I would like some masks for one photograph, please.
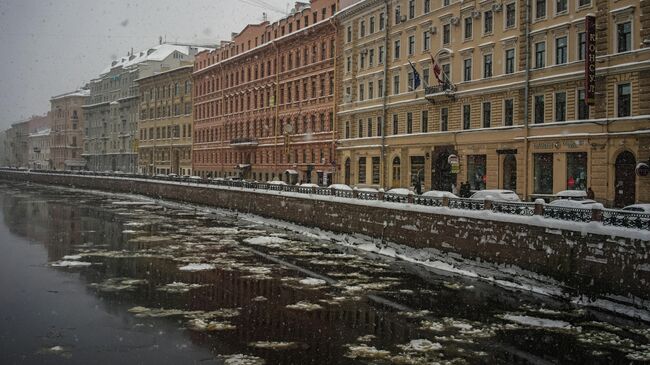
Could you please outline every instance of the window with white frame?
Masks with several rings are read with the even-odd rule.
[[[505,52],[505,74],[510,74],[514,73],[515,67],[515,50],[516,49],[512,48],[511,49],[507,49]]]
[[[586,33],[584,32],[578,32],[577,35],[577,50],[578,60],[584,60],[586,51]]]
[[[627,117],[631,115],[631,83],[625,83],[617,85],[617,117]]]
[[[400,90],[400,76],[401,75],[397,74],[393,76],[393,95],[395,95],[399,94]]]
[[[431,34],[429,30],[427,30],[423,32],[423,49],[424,51],[428,51],[430,48],[431,38]]]
[[[512,99],[508,99],[504,100],[504,125],[507,126],[512,126],[514,121],[514,100]]]
[[[534,98],[534,122],[535,124],[539,124],[544,123],[544,95],[535,95]]]
[[[542,19],[546,17],[546,6],[547,8],[546,0],[535,0],[535,19]]]
[[[620,23],[616,24],[617,48],[618,53],[632,51],[632,26],[631,21],[627,21]]]
[[[493,30],[493,14],[492,10],[488,10],[483,13],[483,33],[486,34],[492,34]]]
[[[492,77],[492,54],[485,54],[483,57],[483,77],[486,78]]]
[[[582,120],[589,119],[589,106],[586,102],[586,94],[584,89],[578,89],[577,92],[577,107],[576,105],[577,113],[577,118],[578,120]]]
[[[556,14],[563,14],[567,12],[568,10],[568,0],[555,0],[555,8]]]
[[[541,68],[545,67],[545,45],[546,45],[544,41],[540,42],[535,43],[535,68]]]
[[[555,43],[556,58],[555,63],[558,65],[567,63],[567,36],[564,36],[556,38]]]
[[[470,58],[464,60],[464,66],[463,73],[464,77],[463,81],[471,81],[472,77],[472,59]]]
[[[401,41],[399,40],[395,40],[394,43],[394,59],[399,59],[400,57],[400,49]]]
[[[467,40],[472,38],[473,34],[473,19],[471,16],[467,16],[469,17],[464,18],[464,39]]]
[[[506,29],[512,28],[516,26],[516,3],[512,2],[505,5],[505,25]]]
[[[451,25],[449,24],[444,24],[443,27],[443,32],[442,41],[443,45],[449,45],[451,41]]]
[[[490,128],[491,124],[491,102],[483,102],[482,104],[483,116],[482,115],[483,123],[483,128]]]
[[[555,113],[555,121],[558,122],[565,121],[566,119],[566,92],[556,92],[555,95],[555,105],[554,109]]]
[[[412,35],[408,37],[408,53],[409,55],[413,55],[415,52],[415,37],[416,36]]]

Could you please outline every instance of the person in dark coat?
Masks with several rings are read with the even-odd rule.
[[[587,198],[593,200],[595,200],[595,194],[591,187],[589,187],[587,191]]]

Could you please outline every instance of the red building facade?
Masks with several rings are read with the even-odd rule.
[[[334,75],[336,29],[332,17],[336,10],[336,0],[312,0],[310,4],[298,3],[290,15],[274,23],[264,22],[246,27],[229,42],[224,42],[214,51],[201,53],[196,56],[193,76],[194,94],[194,122],[193,169],[195,174],[204,177],[237,177],[258,181],[281,180],[290,183],[309,182],[324,185],[331,183],[336,170],[335,147],[336,134],[334,119],[335,98]]]

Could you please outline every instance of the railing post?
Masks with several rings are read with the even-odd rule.
[[[534,215],[538,215],[543,216],[544,214],[544,209],[545,203],[544,199],[539,198],[535,200],[534,213]]]
[[[352,194],[354,199],[358,199],[359,192],[358,191],[357,187],[354,187],[353,190]]]
[[[331,196],[336,196],[336,189],[333,187],[330,188],[331,192]]]
[[[316,195],[316,189],[318,188],[314,187],[311,187],[311,194]]]
[[[603,220],[603,212],[604,208],[602,204],[598,203],[592,205],[592,212],[591,221],[594,222],[602,222]]]
[[[445,207],[449,207],[450,200],[448,196],[443,196],[442,199],[442,206]]]
[[[384,194],[385,192],[383,188],[380,188],[378,191],[377,198],[378,200],[383,201],[384,199]]]
[[[407,200],[409,204],[413,204],[414,202],[414,196],[413,192],[409,191],[408,195],[407,196]]]
[[[492,210],[493,205],[493,201],[490,199],[485,199],[484,202],[484,210]]]

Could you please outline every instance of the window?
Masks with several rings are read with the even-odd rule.
[[[347,122],[345,124],[345,137],[346,139],[350,138],[350,124],[351,123]]]
[[[409,0],[408,4],[409,10],[409,19],[413,19],[415,16],[415,0]]]
[[[545,42],[539,42],[535,44],[535,68],[541,68],[545,67]]]
[[[585,97],[586,97],[584,89],[579,89],[577,92],[577,119],[581,120],[588,119],[589,119],[589,106],[586,102]]]
[[[483,102],[483,128],[489,128],[491,125],[491,102]]]
[[[564,37],[560,37],[556,39],[556,64],[563,64],[567,62],[567,38],[566,36]]]
[[[369,33],[372,34],[375,32],[375,18],[376,17],[372,16],[369,21]]]
[[[491,10],[484,12],[484,16],[483,33],[486,34],[491,34],[493,31],[493,13]]]
[[[372,99],[374,96],[374,84],[371,80],[368,84],[368,99]]]
[[[617,24],[617,49],[619,53],[623,52],[632,51],[631,26],[631,22],[621,23]]]
[[[393,135],[397,135],[398,133],[398,116],[397,114],[393,114],[393,125],[392,129]]]
[[[511,28],[515,27],[516,23],[516,3],[512,2],[513,3],[506,4],[506,9],[505,14],[506,12],[506,28]]]
[[[406,133],[408,134],[412,134],[413,132],[413,113],[411,112],[407,112],[407,128]]]
[[[353,27],[349,26],[347,28],[347,35],[346,39],[347,43],[350,43],[352,40],[352,28]]]
[[[535,153],[533,158],[534,166],[534,193],[539,194],[553,194],[553,153]]]
[[[380,157],[372,157],[372,184],[379,184],[380,182]]]
[[[558,92],[556,93],[555,94],[555,121],[558,122],[565,121],[566,119],[566,92]]]
[[[414,74],[412,71],[409,71],[407,75],[408,81],[407,79],[408,85],[408,91],[413,91],[415,90],[414,85],[415,87]]]
[[[374,59],[375,51],[374,49],[370,49],[369,51],[368,64],[369,67],[373,67],[374,65]]]
[[[365,35],[365,29],[366,29],[365,25],[365,21],[363,20],[361,21],[360,22],[360,37],[364,37]]]
[[[451,41],[451,25],[449,24],[444,24],[443,27],[443,38],[442,36],[443,41],[443,45],[449,45]]]
[[[379,80],[377,81],[378,85],[378,97],[383,97],[384,95],[384,93],[383,80]]]
[[[431,4],[431,0],[424,0],[424,7],[423,5],[424,10],[423,11],[425,14],[430,12]]]
[[[379,14],[379,30],[383,30],[385,26],[385,17],[383,12]]]
[[[487,178],[486,171],[486,155],[467,155],[467,180],[470,184],[470,190],[484,190],[486,187]]]
[[[367,120],[367,133],[368,137],[372,137],[372,120],[373,119],[369,118]]]
[[[383,131],[382,130],[383,128],[382,123],[382,117],[380,116],[381,117],[377,117],[377,136],[382,136]]]
[[[430,48],[431,39],[431,35],[429,31],[428,30],[423,33],[423,49],[424,51],[428,51]]]
[[[364,99],[364,84],[359,84],[359,92],[358,99],[359,101],[363,101]]]
[[[537,19],[541,19],[546,17],[546,0],[535,0],[535,18]]]
[[[423,110],[421,113],[421,132],[423,133],[427,133],[428,131],[428,112],[427,110]]]
[[[408,37],[408,53],[409,55],[413,55],[415,52],[415,37],[416,36],[412,35]]]
[[[365,184],[366,182],[366,157],[360,157],[358,163],[358,183],[361,184]]]
[[[566,190],[579,190],[586,191],[588,187],[587,184],[587,152],[579,152],[577,153],[566,153],[567,169],[567,179]]]
[[[504,125],[507,126],[511,126],[513,125],[514,115],[514,104],[513,99],[506,99],[504,102]]]
[[[463,71],[464,77],[464,81],[471,81],[472,71],[472,60],[470,59],[465,59],[464,62],[464,73]]]
[[[486,78],[492,77],[492,54],[488,54],[483,56],[483,70],[484,72],[483,77]]]
[[[448,131],[448,129],[449,109],[445,107],[446,108],[441,108],[440,113],[440,130],[443,131]]]
[[[515,65],[515,50],[513,49],[507,49],[505,53],[505,74],[510,74],[514,73]]]
[[[467,40],[472,38],[473,25],[473,21],[472,17],[468,17],[464,18],[464,39]]]
[[[536,95],[534,98],[534,122],[535,124],[539,124],[544,123],[544,95]]]
[[[346,71],[347,73],[351,72],[352,60],[352,58],[351,57],[347,57],[346,64]]]
[[[393,182],[399,184],[399,182],[401,178],[401,171],[400,167],[401,163],[400,158],[396,156],[393,160],[392,167]]]
[[[581,7],[586,7],[591,5],[591,0],[578,0],[578,6]]]
[[[398,75],[394,75],[393,86],[393,95],[395,95],[399,94],[400,88],[400,78],[399,73]]]
[[[362,51],[359,58],[360,65],[359,65],[361,69],[365,68],[366,53]]]
[[[617,117],[627,117],[631,115],[631,85],[628,83],[618,85],[617,90]]]
[[[429,85],[430,77],[430,69],[428,68],[423,68],[422,73],[422,81],[425,86],[427,86]]]
[[[463,105],[463,129],[467,130],[471,129],[471,105],[467,104],[468,105]]]
[[[394,24],[399,24],[401,21],[401,10],[399,5],[395,7],[395,15]]]
[[[394,43],[394,58],[397,59],[400,57],[400,40],[396,40]]]
[[[380,64],[380,65],[384,63],[384,48],[383,46],[379,46],[378,51],[378,64]]]
[[[357,134],[358,138],[362,138],[363,136],[363,122],[364,121],[360,120],[358,122],[357,128],[358,126],[357,131],[358,132]]]
[[[562,14],[567,12],[568,8],[568,1],[566,0],[556,0],[556,14]]]
[[[586,38],[586,33],[584,32],[579,32],[577,35],[578,50],[577,51],[578,56],[578,60],[584,60],[585,56]]]

